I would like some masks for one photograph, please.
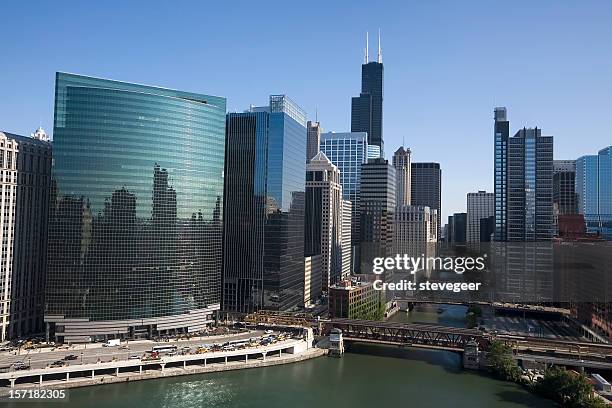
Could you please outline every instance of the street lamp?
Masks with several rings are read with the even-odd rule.
[[[84,352],[82,350],[80,354],[81,354],[81,364],[83,364],[83,356]]]
[[[31,370],[31,357],[28,357],[28,369]]]

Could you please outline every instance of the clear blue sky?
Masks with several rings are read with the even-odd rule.
[[[545,134],[555,136],[555,159],[572,159],[612,144],[612,1],[515,0],[511,1],[324,1],[281,1],[198,1],[188,2],[84,1],[6,2],[1,8],[0,51],[0,129],[28,135],[40,124],[51,133],[55,74],[57,70],[218,95],[228,97],[228,110],[243,110],[251,104],[264,104],[271,93],[286,93],[305,108],[313,119],[316,105],[325,130],[350,131],[350,98],[359,93],[365,31],[370,30],[371,56],[375,56],[375,31],[381,27],[385,70],[384,137],[388,157],[403,141],[412,148],[414,161],[440,161],[443,171],[443,216],[465,209],[466,192],[492,188],[492,112],[495,105],[507,106],[512,131],[524,126],[539,126]]]

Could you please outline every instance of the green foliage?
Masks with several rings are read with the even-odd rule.
[[[382,302],[378,304],[378,308],[372,311],[364,312],[365,311],[360,311],[354,314],[354,319],[369,320],[384,320],[384,316],[386,309],[385,304],[386,303]]]
[[[480,306],[476,305],[471,305],[468,307],[467,314],[472,313],[477,317],[482,317],[482,310]]]
[[[476,315],[472,312],[468,312],[466,315],[466,327],[469,328],[473,328],[477,326],[477,320]]]
[[[565,407],[572,408],[601,408],[605,407],[605,403],[600,399],[593,395],[592,387],[587,378],[584,374],[578,375],[557,367],[553,367],[545,371],[544,377],[537,382],[534,388],[536,392],[545,397],[553,400]]]
[[[512,349],[500,341],[494,340],[491,344],[488,356],[489,361],[492,367],[493,372],[502,379],[510,381],[519,382],[521,371],[516,361],[513,357]]]

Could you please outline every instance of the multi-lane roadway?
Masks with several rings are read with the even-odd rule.
[[[190,347],[193,352],[201,344],[223,343],[232,340],[242,340],[262,336],[265,332],[261,330],[254,330],[245,333],[206,337],[194,339],[165,342],[157,342],[146,340],[138,341],[122,342],[121,346],[103,347],[100,343],[84,345],[77,345],[73,347],[48,349],[21,350],[16,356],[14,351],[0,353],[0,371],[8,371],[13,363],[22,362],[32,369],[43,368],[56,361],[62,360],[69,355],[75,355],[78,359],[65,361],[66,364],[73,365],[101,362],[109,362],[114,358],[118,360],[125,360],[134,355],[141,356],[146,352],[151,350],[154,345],[176,345],[179,351],[184,347]]]

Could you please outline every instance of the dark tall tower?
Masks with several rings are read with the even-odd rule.
[[[509,128],[509,122],[507,119],[507,112],[505,107],[497,107],[494,111],[494,138],[495,142],[494,163],[494,170],[495,222],[495,230],[494,237],[496,241],[505,241],[507,233],[507,162],[508,150]]]
[[[441,237],[441,169],[439,163],[419,163],[413,162],[411,165],[411,205],[416,206],[426,206],[437,210],[437,236]]]
[[[376,145],[380,147],[381,157],[384,157],[384,146],[382,130],[383,108],[383,77],[384,69],[382,61],[382,54],[380,46],[380,34],[379,32],[378,53],[378,61],[368,61],[368,45],[366,37],[366,48],[364,65],[362,63],[362,77],[361,92],[359,96],[352,98],[351,119],[351,132],[368,132],[368,145]]]

